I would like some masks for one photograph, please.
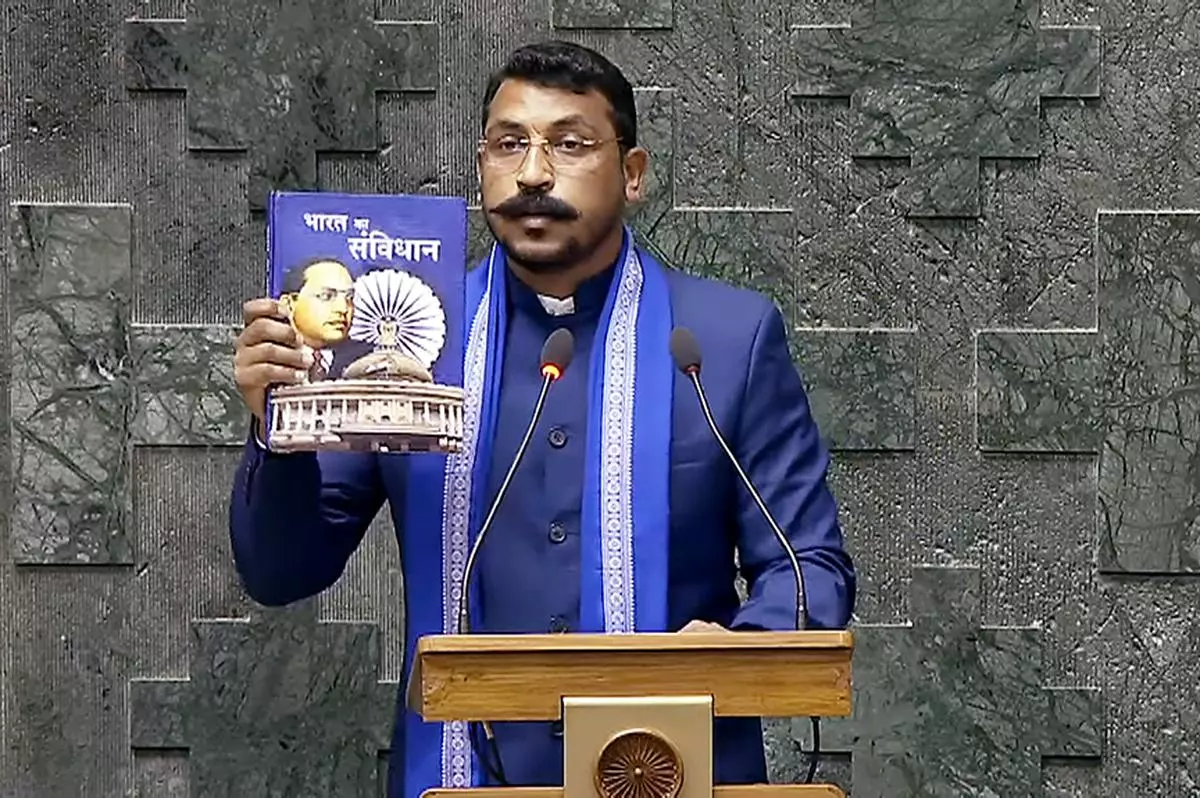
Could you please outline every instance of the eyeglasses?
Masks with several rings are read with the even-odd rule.
[[[320,302],[330,302],[336,299],[342,299],[348,302],[352,302],[354,298],[354,288],[343,289],[327,286],[317,286],[313,287],[305,286],[305,289],[300,292],[300,294],[314,299]]]
[[[501,134],[480,139],[479,148],[485,163],[490,167],[510,171],[519,169],[527,157],[531,144],[539,147],[556,170],[578,170],[593,167],[599,147],[608,143],[620,142],[620,138],[600,139],[585,138],[574,134],[564,134],[550,138],[521,136],[513,134]]]

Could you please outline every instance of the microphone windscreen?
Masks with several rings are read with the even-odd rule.
[[[701,366],[701,355],[699,346],[693,334],[685,327],[675,327],[671,334],[670,341],[670,352],[676,366],[681,372],[687,373],[694,370],[698,371]]]
[[[558,328],[548,336],[543,347],[541,358],[542,365],[551,364],[557,367],[560,373],[565,371],[572,359],[574,346],[574,338],[571,332],[565,328]]]

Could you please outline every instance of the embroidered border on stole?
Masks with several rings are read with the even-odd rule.
[[[635,628],[632,488],[633,466],[633,407],[637,360],[636,331],[643,278],[642,266],[633,242],[629,240],[627,254],[609,323],[605,343],[600,485],[600,527],[602,531],[602,550],[601,554],[605,631],[609,633],[633,632]]]
[[[468,338],[464,372],[465,403],[463,417],[463,435],[465,444],[459,453],[448,456],[443,502],[442,608],[444,633],[451,634],[457,630],[457,607],[462,594],[464,571],[469,551],[468,533],[470,521],[471,495],[486,362],[487,345],[489,329],[490,275],[494,260],[494,252],[488,263],[489,279],[473,318]],[[472,755],[468,724],[462,720],[443,723],[442,744],[442,785],[452,788],[472,787]]]
[[[634,243],[630,241],[606,336],[601,428],[600,509],[605,628],[608,633],[631,632],[635,629],[632,492],[633,436],[633,405],[636,380],[636,329],[644,274]],[[464,387],[467,400],[464,409],[464,446],[460,454],[448,456],[443,504],[443,630],[452,634],[457,626],[456,609],[462,592],[463,572],[469,550],[470,503],[487,352],[491,276],[472,321],[465,360]],[[442,784],[450,788],[472,787],[472,764],[468,725],[462,721],[443,723],[442,756]],[[490,271],[494,264],[494,250],[487,267]]]

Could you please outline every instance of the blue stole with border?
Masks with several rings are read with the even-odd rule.
[[[582,542],[580,632],[623,633],[666,630],[667,617],[669,474],[674,368],[668,348],[673,316],[664,268],[636,244],[626,227],[625,244],[604,305],[590,363],[573,363],[570,368],[588,367],[587,451],[581,519]],[[402,546],[406,607],[405,678],[410,677],[416,640],[423,635],[454,633],[466,557],[488,506],[483,494],[495,426],[507,326],[506,265],[504,250],[497,243],[484,261],[467,275],[464,365],[464,439],[461,453],[449,456],[419,455],[410,458]],[[403,733],[396,735],[404,750],[392,752],[393,768],[403,763],[404,798],[418,798],[426,788],[479,786],[485,781],[479,760],[472,754],[467,722],[426,722],[410,709],[402,710]],[[478,618],[478,590],[472,590],[471,618]]]

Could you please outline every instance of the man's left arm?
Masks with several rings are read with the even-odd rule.
[[[825,480],[830,459],[813,417],[800,376],[790,356],[783,318],[773,305],[760,322],[749,360],[748,375],[739,424],[730,443],[746,472],[790,542],[800,564],[805,581],[808,629],[842,629],[849,624],[856,596],[856,576],[851,558],[845,548],[835,500]],[[739,553],[741,570],[747,581],[749,596],[731,624],[732,629],[790,630],[795,628],[797,594],[791,561],[745,487],[739,485]]]

